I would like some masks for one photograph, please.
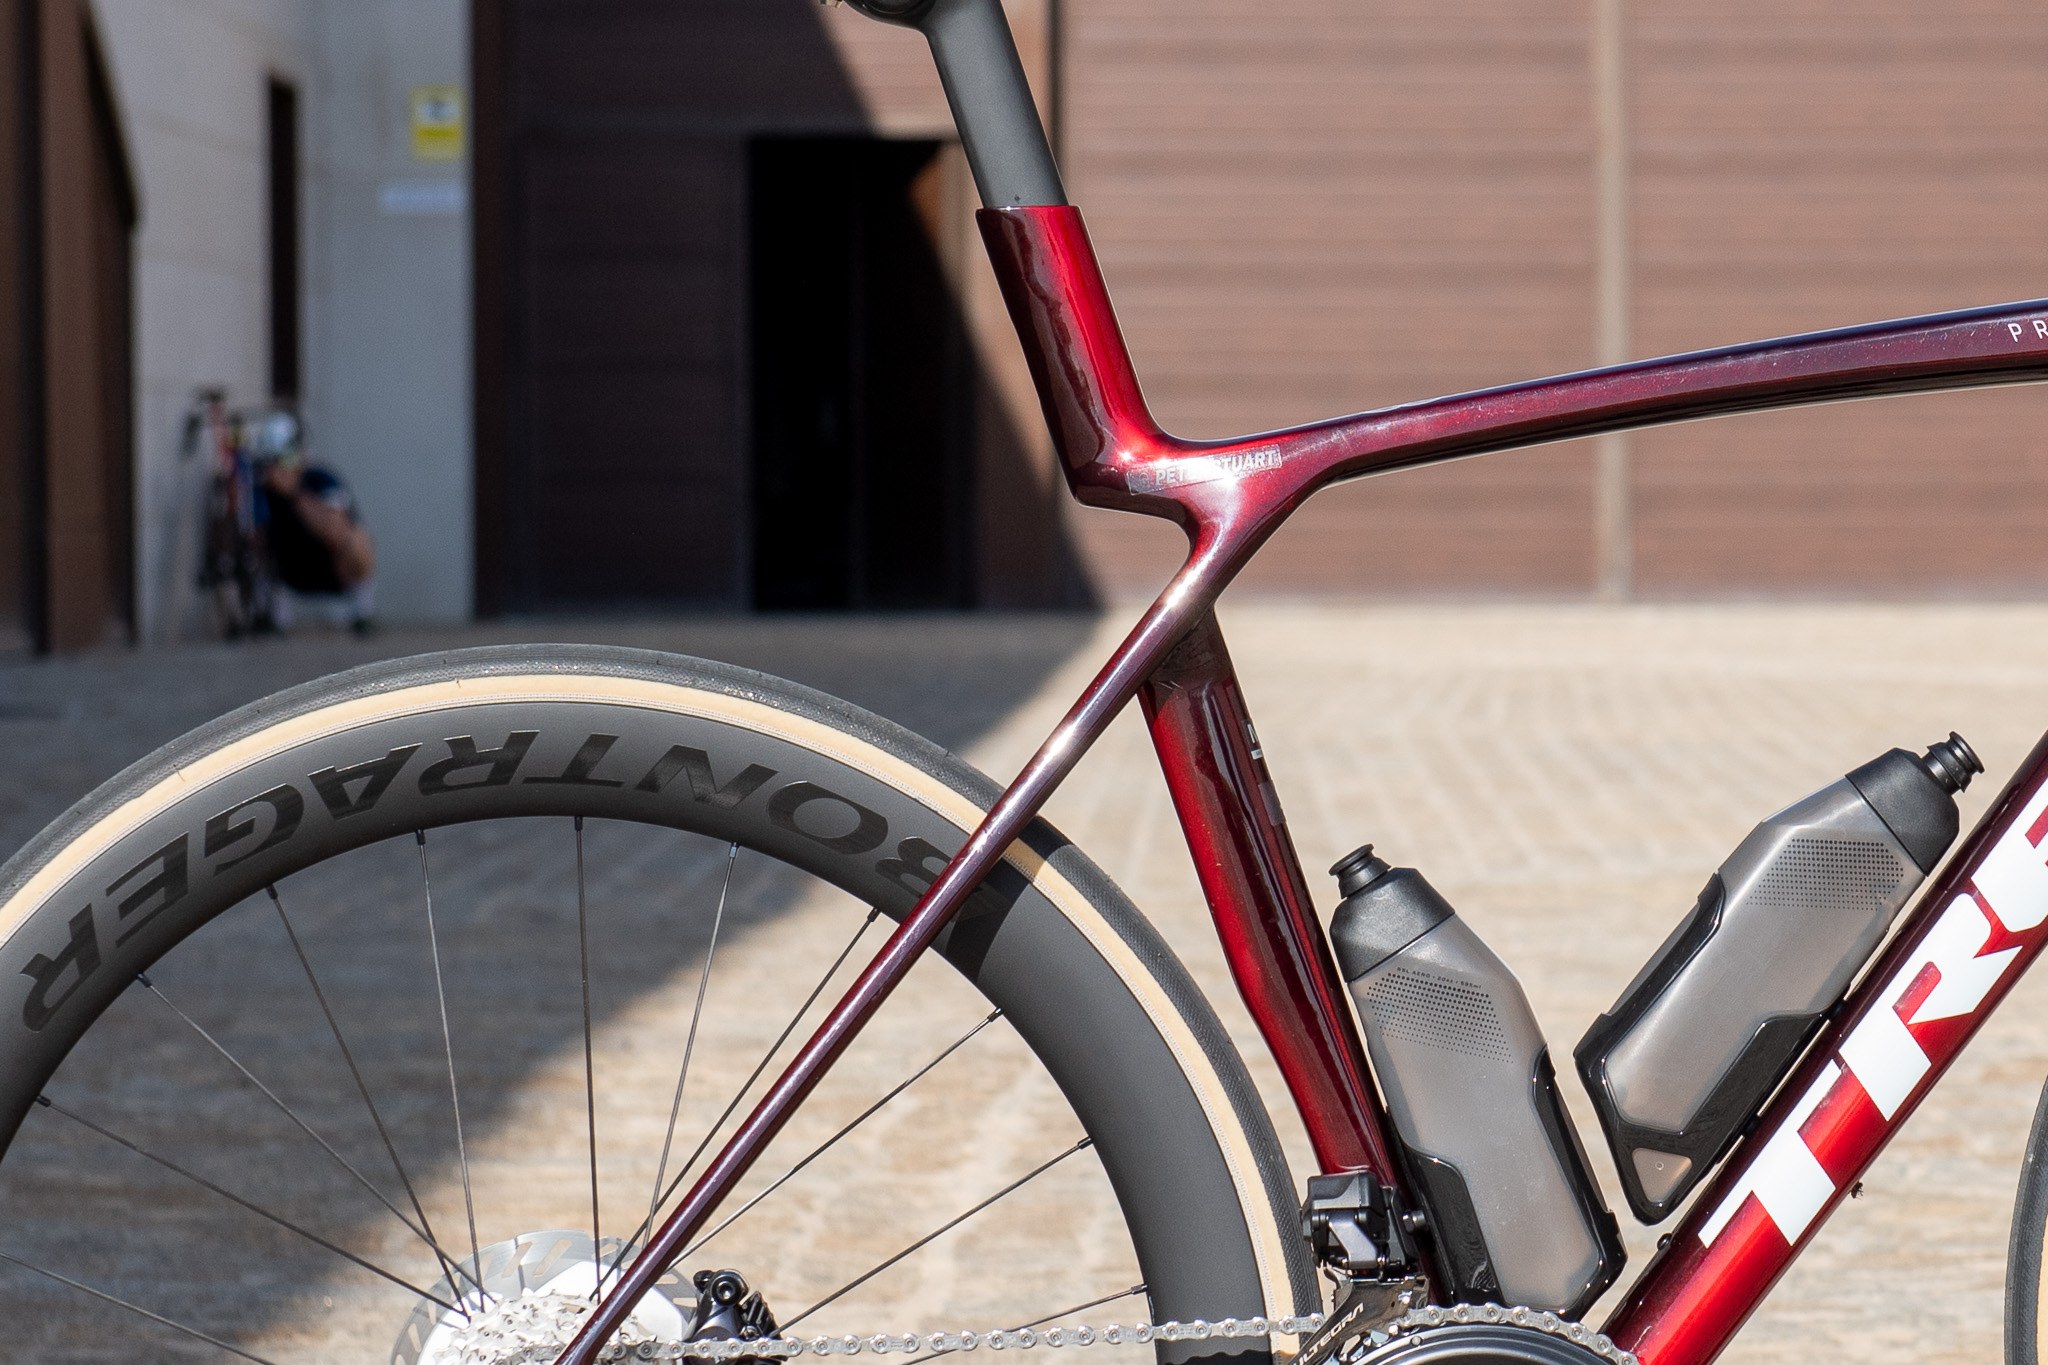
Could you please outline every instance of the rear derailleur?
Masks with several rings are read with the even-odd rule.
[[[1389,1339],[1383,1327],[1427,1302],[1427,1291],[1411,1235],[1424,1225],[1421,1213],[1398,1210],[1393,1189],[1381,1185],[1369,1172],[1311,1176],[1302,1210],[1302,1231],[1318,1261],[1338,1286],[1334,1301],[1323,1325],[1305,1340],[1292,1365],[1322,1365],[1327,1361],[1350,1362]]]

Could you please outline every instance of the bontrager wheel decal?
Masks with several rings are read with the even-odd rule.
[[[562,704],[621,705],[731,725],[807,749],[897,789],[965,831],[980,823],[981,807],[926,771],[835,727],[743,697],[656,680],[593,674],[517,673],[451,678],[343,700],[284,719],[214,749],[124,801],[58,849],[0,908],[0,947],[69,879],[178,800],[257,764],[306,744],[378,723],[485,705]],[[1020,840],[1004,859],[1023,874],[1113,969],[1158,1031],[1206,1117],[1246,1220],[1262,1294],[1270,1317],[1291,1314],[1296,1307],[1286,1240],[1293,1233],[1276,1218],[1256,1155],[1210,1057],[1164,988],[1122,936],[1061,873]]]

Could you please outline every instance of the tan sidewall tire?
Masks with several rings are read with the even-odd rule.
[[[123,987],[206,920],[295,871],[354,847],[434,826],[507,816],[579,814],[691,829],[788,861],[899,916],[996,795],[996,785],[950,754],[858,708],[776,678],[679,656],[598,647],[521,646],[426,656],[358,669],[263,700],[168,745],[93,792],[0,869],[0,1141],[8,1138],[71,1046]],[[1133,907],[1086,858],[1042,820],[1015,846],[939,947],[998,1006],[1042,1059],[1093,1137],[1116,1189],[1160,1318],[1277,1315],[1316,1307],[1315,1281],[1294,1223],[1292,1179],[1238,1057],[1182,966]],[[1248,1342],[1170,1348],[1173,1361],[1262,1347]]]

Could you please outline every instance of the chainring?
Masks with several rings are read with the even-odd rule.
[[[1610,1355],[1549,1331],[1508,1323],[1455,1323],[1406,1331],[1352,1359],[1349,1365],[1613,1365]]]

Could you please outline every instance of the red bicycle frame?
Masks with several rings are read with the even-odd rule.
[[[1437,399],[1231,441],[1193,442],[1166,435],[1148,415],[1078,210],[1061,205],[982,210],[978,221],[1030,364],[1071,490],[1085,504],[1171,518],[1189,534],[1190,556],[1045,743],[655,1235],[561,1361],[586,1365],[1026,825],[1111,719],[1139,696],[1236,983],[1281,1069],[1324,1172],[1364,1169],[1399,1186],[1382,1105],[1211,607],[1239,569],[1298,505],[1331,482],[1606,431],[1850,398],[2048,380],[2048,300],[1921,317],[1647,361]],[[1715,1357],[2048,939],[2048,746],[2045,738],[1901,924],[1891,942],[1603,1328],[1647,1365],[1701,1365]]]

